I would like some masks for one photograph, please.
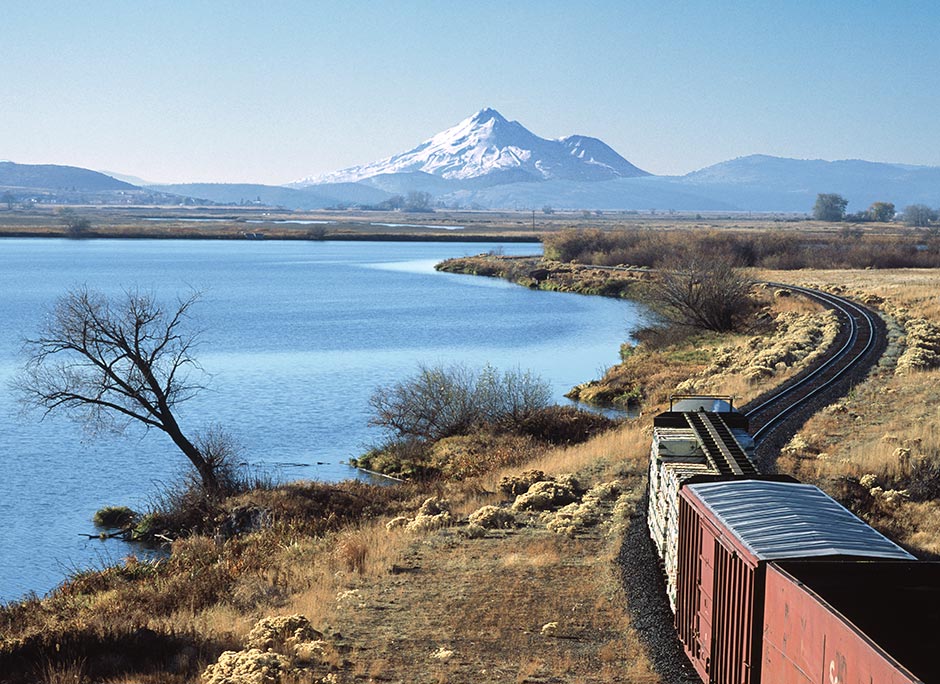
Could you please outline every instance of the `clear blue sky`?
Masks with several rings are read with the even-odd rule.
[[[320,2],[40,1],[6,3],[0,16],[0,158],[25,163],[60,163],[133,174],[155,181],[284,182],[382,158],[407,149],[488,105],[546,138],[578,133],[600,137],[636,165],[655,173],[679,174],[752,152],[800,158],[851,159],[940,165],[940,4],[932,2],[800,1],[577,2],[533,1]]]

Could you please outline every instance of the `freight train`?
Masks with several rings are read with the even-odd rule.
[[[709,684],[884,684],[940,683],[940,658],[933,650],[940,647],[940,562],[919,561],[816,487],[787,476],[761,475],[753,464],[754,443],[744,415],[735,410],[730,397],[679,396],[671,400],[670,410],[655,416],[649,474],[649,531],[663,564],[667,594],[681,646],[704,683]]]

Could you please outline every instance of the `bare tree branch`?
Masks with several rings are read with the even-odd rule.
[[[126,290],[121,297],[109,298],[101,293],[84,287],[68,293],[58,300],[45,321],[38,337],[25,342],[29,359],[17,382],[24,403],[44,409],[44,414],[61,411],[95,431],[105,428],[120,429],[135,421],[166,433],[198,471],[205,489],[210,492],[218,491],[217,456],[208,454],[185,435],[175,415],[175,409],[198,392],[202,385],[192,380],[191,373],[201,370],[193,355],[199,336],[184,330],[191,308],[198,299],[198,292],[178,301],[175,310],[165,310],[150,294]],[[116,417],[125,419],[125,423],[116,426]]]
[[[700,329],[725,332],[737,329],[750,313],[752,307],[750,294],[752,283],[734,267],[730,259],[696,257],[692,256],[674,270],[663,271],[650,293],[650,302],[655,310],[670,323]]]

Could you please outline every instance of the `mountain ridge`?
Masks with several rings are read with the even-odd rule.
[[[373,162],[303,179],[288,187],[314,189],[327,182],[344,181],[367,185],[398,195],[416,191],[431,193],[437,206],[532,209],[548,206],[558,209],[652,209],[810,212],[817,193],[833,192],[844,195],[856,212],[875,201],[893,201],[900,207],[912,203],[940,204],[940,168],[858,160],[803,160],[759,154],[747,155],[708,166],[681,176],[654,176],[632,164],[600,139],[578,134],[556,139],[542,138],[491,108],[484,109],[431,137],[410,150]]]
[[[11,191],[16,199],[38,201],[128,203],[132,202],[251,203],[302,210],[349,206],[374,207],[397,195],[421,192],[431,195],[431,206],[446,208],[503,209],[644,210],[791,212],[809,214],[818,193],[837,193],[848,199],[850,212],[862,211],[876,201],[893,202],[899,209],[912,204],[940,205],[940,167],[848,159],[841,160],[797,159],[761,154],[747,155],[717,163],[680,176],[657,176],[640,169],[599,138],[576,134],[554,139],[542,138],[491,108],[484,109],[431,137],[410,150],[377,161],[311,177],[284,186],[215,183],[153,184],[142,188],[81,167],[0,163],[0,190]]]
[[[380,175],[421,172],[449,180],[469,180],[497,173],[513,182],[548,180],[606,180],[618,177],[631,177],[647,175],[598,139],[579,135],[554,140],[538,137],[517,121],[510,121],[493,108],[483,108],[473,115],[429,138],[410,150],[381,160],[316,176],[310,176],[292,183],[287,187],[305,187],[331,182],[359,182]]]
[[[105,174],[85,168],[66,165],[50,164],[20,164],[10,161],[2,161],[0,165],[0,186],[12,188],[33,188],[56,189],[66,188],[86,192],[137,190],[136,186],[119,180]]]

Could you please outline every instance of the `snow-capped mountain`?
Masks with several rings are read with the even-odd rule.
[[[584,136],[571,136],[558,140],[545,139],[533,134],[520,123],[506,119],[494,109],[485,108],[454,126],[441,132],[409,151],[379,161],[297,181],[291,187],[302,187],[327,183],[354,182],[391,174],[427,174],[452,181],[493,180],[485,184],[555,180],[597,181],[650,175],[629,162],[600,140]]]

